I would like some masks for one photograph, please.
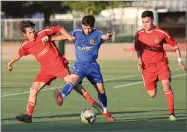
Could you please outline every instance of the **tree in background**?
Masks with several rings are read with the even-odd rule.
[[[43,13],[44,15],[44,26],[46,26],[50,25],[50,17],[52,14],[59,13],[66,13],[66,12],[71,9],[67,6],[62,6],[60,1],[2,1],[2,11],[8,16],[10,16],[14,18],[23,17],[26,15],[31,16],[36,13]],[[14,8],[11,8],[12,7]]]
[[[70,7],[71,10],[74,10],[84,12],[86,14],[94,15],[98,14],[103,10],[107,8],[114,8],[124,4],[124,2],[114,1],[76,1],[70,2],[66,1],[61,3],[62,6],[66,6]]]
[[[58,1],[2,1],[2,10],[7,16],[11,16],[14,18],[18,18],[23,17],[26,15],[31,16],[36,13],[43,13],[44,15],[44,26],[46,26],[50,25],[50,17],[52,14],[59,13],[66,13],[70,10],[82,11],[83,12],[86,14],[90,14],[94,15],[98,14],[103,10],[107,8],[113,8],[132,3],[132,1],[89,1],[62,1],[64,2]]]

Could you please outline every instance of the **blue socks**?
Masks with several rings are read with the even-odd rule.
[[[105,93],[101,94],[100,92],[98,95],[98,98],[102,104],[105,109],[107,106],[107,97]]]
[[[63,98],[64,100],[66,96],[70,94],[74,86],[73,84],[69,82],[69,83],[66,84],[63,88],[61,92]]]

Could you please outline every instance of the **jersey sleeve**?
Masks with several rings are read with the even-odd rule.
[[[168,44],[173,47],[178,43],[176,41],[173,37],[173,36],[168,33],[169,32],[163,31],[165,40],[167,44]]]
[[[76,35],[75,31],[72,31],[68,33],[70,34],[68,35],[76,37]]]
[[[101,45],[104,41],[101,37],[104,33],[101,31],[97,30],[98,37],[98,41],[99,41]]]
[[[22,44],[19,49],[18,52],[19,55],[24,56],[28,55],[29,54],[28,50],[24,47],[24,44]]]
[[[136,51],[140,51],[141,49],[141,47],[139,39],[139,35],[140,34],[136,33],[135,38],[134,47]]]
[[[47,28],[43,30],[42,29],[39,33],[38,31],[39,36],[40,34],[49,35],[56,35],[60,32],[60,28],[62,27],[59,26],[52,26],[54,27]]]

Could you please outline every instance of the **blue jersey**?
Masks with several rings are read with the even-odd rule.
[[[101,35],[103,35],[103,32],[99,31],[100,30],[93,29],[91,33],[89,35],[85,35],[83,32],[82,28],[79,28],[75,29],[72,33],[72,37],[73,35],[76,39],[74,43],[75,47],[76,61],[79,62],[95,62],[98,57],[98,52],[101,45],[101,44],[105,41],[101,39]]]

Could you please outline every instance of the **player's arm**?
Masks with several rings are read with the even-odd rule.
[[[54,36],[50,36],[50,40],[53,41],[66,40],[68,39],[70,42],[74,42],[75,41],[75,37],[74,36],[70,36],[69,39],[67,37],[63,35],[56,35]]]
[[[66,40],[66,39],[72,42],[74,40],[64,28],[59,26],[53,26],[55,27],[51,27],[47,29],[43,30],[43,32],[44,30],[46,34],[47,35],[42,38],[42,42],[51,41],[62,40]],[[60,36],[59,34],[60,32]]]
[[[178,58],[178,62],[179,66],[184,70],[182,71],[186,71],[186,68],[182,60],[181,53],[179,46],[177,44],[176,40],[170,35],[165,31],[164,30],[165,35],[164,33],[165,37],[165,39],[166,43],[170,45],[174,51],[175,51]]]
[[[110,31],[109,31],[105,34],[101,35],[101,39],[104,40],[110,40],[114,32]]]
[[[13,70],[12,64],[17,61],[23,56],[19,54],[15,55],[8,63],[8,70],[11,71]]]
[[[179,46],[177,44],[173,47],[171,48],[175,51],[178,58],[178,62],[179,66],[184,70],[182,71],[186,71],[186,68],[182,60],[181,53]]]
[[[143,68],[143,64],[141,54],[141,47],[138,39],[138,35],[136,33],[134,47],[137,55],[138,61],[138,70],[142,69]]]
[[[60,31],[61,35],[64,35],[67,39],[68,40],[71,42],[74,42],[75,38],[75,37],[70,36],[70,34],[62,27],[61,26]],[[62,36],[60,36],[55,39],[57,39],[61,40],[65,37]]]

